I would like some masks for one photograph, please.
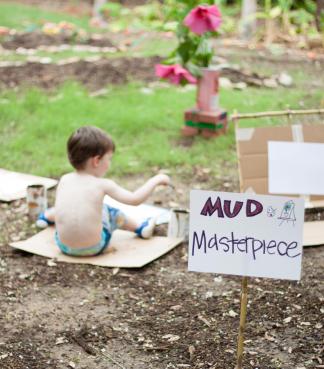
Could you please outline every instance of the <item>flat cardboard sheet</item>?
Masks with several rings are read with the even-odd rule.
[[[299,142],[316,143],[324,143],[324,125],[304,125],[278,126],[251,128],[236,128],[236,137],[239,166],[239,171],[241,192],[251,192],[259,194],[269,194],[268,179],[268,141],[275,141]],[[314,195],[310,194],[309,201],[306,201],[306,208],[320,207],[324,207],[324,196]]]
[[[324,221],[315,221],[311,222],[305,222],[304,225],[304,239],[303,243],[304,247],[311,246],[313,246],[324,245]]]
[[[22,173],[14,172],[3,169],[0,168],[0,201],[8,202],[22,198],[26,197],[26,192],[27,186],[31,185],[36,184],[44,185],[47,189],[53,187],[57,184],[57,180]]]
[[[324,195],[324,167],[323,163],[324,153],[324,143],[287,142],[275,141],[268,141],[269,179],[269,192],[273,194],[303,194]]]
[[[158,258],[171,250],[182,242],[182,238],[155,237],[145,240],[138,238],[134,233],[126,231],[118,230],[114,232],[111,242],[106,252],[102,255],[89,257],[75,257],[64,255],[55,244],[54,237],[55,227],[49,227],[30,238],[26,240],[12,243],[9,246],[28,252],[42,256],[55,259],[59,261],[71,263],[88,264],[109,267],[136,268],[140,268]]]

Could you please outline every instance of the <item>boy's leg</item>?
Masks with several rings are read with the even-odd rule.
[[[135,219],[131,217],[129,217],[125,215],[125,221],[121,228],[121,229],[126,230],[133,232],[142,224]]]
[[[45,210],[45,212],[41,213],[38,217],[37,221],[36,222],[36,226],[40,228],[45,228],[49,226],[50,225],[54,225],[55,223],[55,208],[53,207]]]
[[[51,222],[55,223],[55,208],[53,207],[46,209],[44,213],[45,217]]]
[[[143,222],[139,222],[133,218],[125,216],[125,222],[123,226],[122,225],[122,229],[134,232],[140,237],[146,239],[152,237],[155,226],[156,220],[155,218],[149,218]]]
[[[144,238],[150,238],[153,233],[156,221],[156,218],[149,218],[143,222],[140,222],[133,218],[126,216],[123,212],[118,209],[109,206],[105,204],[103,206],[103,226],[111,233],[116,229],[121,229],[131,231],[136,233],[139,237]]]

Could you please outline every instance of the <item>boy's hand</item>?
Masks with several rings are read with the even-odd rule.
[[[155,176],[155,178],[158,186],[159,185],[169,185],[171,184],[171,180],[169,176],[165,174],[159,174]]]

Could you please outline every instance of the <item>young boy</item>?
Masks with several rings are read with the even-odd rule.
[[[127,217],[118,209],[109,206],[103,203],[104,196],[107,195],[120,202],[131,205],[138,205],[145,201],[157,185],[170,185],[170,178],[166,175],[160,174],[153,177],[135,191],[131,192],[121,187],[111,180],[103,178],[109,167],[115,148],[114,142],[105,132],[98,128],[91,126],[86,126],[80,128],[70,136],[67,145],[68,159],[76,171],[65,175],[61,178],[57,189],[55,207],[47,210],[38,217],[37,224],[40,228],[55,223],[56,228],[55,241],[63,253],[76,256],[87,256],[101,254],[108,246],[113,231],[118,228],[133,231],[140,237],[145,238],[151,237],[156,222],[151,218],[142,223]]]

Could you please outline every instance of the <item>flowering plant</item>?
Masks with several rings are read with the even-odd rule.
[[[176,48],[165,61],[161,64],[156,65],[155,70],[157,76],[168,79],[172,83],[177,84],[196,83],[198,77],[201,75],[200,68],[209,66],[213,56],[213,50],[210,41],[211,37],[217,35],[216,31],[219,27],[221,23],[221,14],[217,6],[215,5],[213,0],[209,0],[208,3],[198,5],[189,11],[179,20],[177,30],[178,44]],[[189,0],[189,4],[194,2]]]

